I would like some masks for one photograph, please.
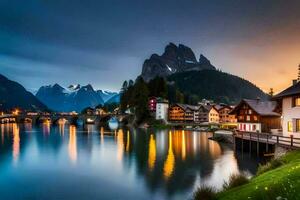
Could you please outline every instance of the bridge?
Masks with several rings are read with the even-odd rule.
[[[84,114],[75,114],[59,113],[55,113],[47,114],[49,113],[39,114],[30,114],[24,113],[26,114],[6,114],[0,115],[0,123],[36,123],[42,123],[47,122],[56,124],[62,122],[67,122],[71,124],[76,124],[80,123],[87,124],[91,124],[101,122],[106,122],[113,117],[115,117],[119,122],[123,122],[127,119],[129,115],[115,114],[90,115]]]

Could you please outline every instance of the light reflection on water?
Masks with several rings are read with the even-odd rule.
[[[232,173],[243,171],[255,172],[257,164],[256,159],[246,156],[242,158],[234,153],[232,148],[207,139],[211,134],[179,130],[151,130],[147,131],[122,129],[112,130],[94,125],[90,125],[78,127],[63,123],[53,126],[49,123],[45,123],[38,126],[27,124],[20,125],[14,124],[1,124],[0,161],[0,193],[3,199],[128,199],[187,199],[195,188],[201,184],[205,184],[220,188]]]

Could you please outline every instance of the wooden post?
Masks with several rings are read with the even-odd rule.
[[[251,133],[250,131],[250,135],[249,146],[249,152],[251,155],[251,146],[252,142],[251,137]]]
[[[259,133],[257,133],[257,155],[259,155]]]
[[[243,145],[244,141],[243,136],[244,138],[244,133],[242,133],[242,156],[243,154]]]
[[[266,151],[268,154],[268,141],[269,135],[267,135],[267,140],[266,147]]]
[[[236,137],[234,133],[233,138],[234,150],[236,153]]]
[[[291,145],[293,148],[293,135],[289,136],[291,137]]]
[[[277,136],[277,144],[279,144],[279,136],[277,134],[276,138]]]

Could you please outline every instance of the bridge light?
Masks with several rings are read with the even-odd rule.
[[[18,115],[19,114],[19,110],[18,109],[14,109],[16,110],[11,113],[14,115]]]

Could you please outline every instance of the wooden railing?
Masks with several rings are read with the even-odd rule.
[[[236,137],[247,140],[259,142],[269,144],[275,144],[287,147],[296,148],[300,148],[300,138],[297,138],[292,135],[288,137],[289,136],[285,136],[274,134],[263,133],[245,132],[235,132],[234,135],[234,137]]]

